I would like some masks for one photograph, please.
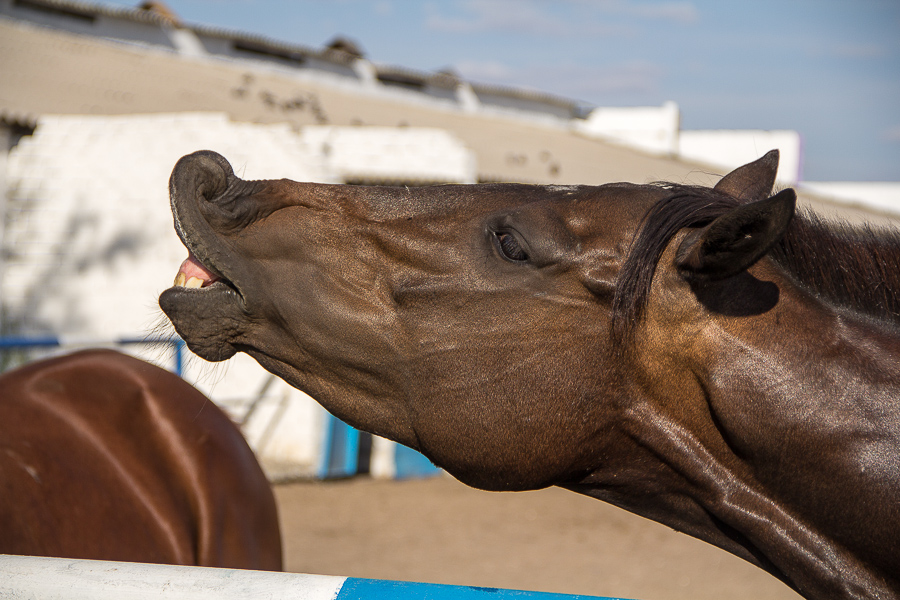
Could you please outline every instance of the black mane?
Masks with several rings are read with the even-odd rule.
[[[651,207],[644,216],[616,282],[616,289],[612,307],[612,325],[614,338],[624,345],[643,315],[657,263],[670,240],[684,227],[703,227],[740,203],[737,199],[707,187],[660,184],[672,192]]]
[[[854,227],[844,223],[826,222],[807,210],[795,216],[784,238],[768,254],[794,283],[833,305],[847,308],[900,326],[900,230],[873,228],[869,226]],[[642,317],[657,264],[665,248],[680,229],[704,227],[742,201],[711,188],[664,184],[671,193],[652,206],[645,215],[617,280],[613,308],[613,335],[622,343],[627,341]]]
[[[870,225],[852,226],[846,223],[826,221],[807,210],[793,220],[784,239],[769,252],[772,258],[798,286],[808,290],[820,298],[836,306],[844,307],[900,326],[900,229],[875,228]]]

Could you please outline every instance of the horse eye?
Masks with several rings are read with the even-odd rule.
[[[498,247],[503,256],[509,260],[516,262],[520,262],[527,261],[529,257],[527,253],[522,247],[517,239],[512,233],[506,232],[495,232],[495,237],[497,241]]]

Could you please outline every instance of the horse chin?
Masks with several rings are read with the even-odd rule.
[[[510,470],[505,470],[498,472],[477,472],[469,470],[457,470],[452,467],[447,467],[435,462],[455,478],[467,486],[485,491],[497,492],[530,491],[542,489],[552,486],[554,482],[548,482],[545,477],[537,478],[522,475]]]
[[[307,393],[299,370],[288,362],[282,360],[270,355],[255,347],[246,345],[241,345],[238,349],[252,358],[261,366],[268,371],[286,382],[293,387]]]
[[[225,360],[237,353],[233,341],[244,328],[245,313],[242,299],[234,289],[222,283],[215,284],[201,288],[190,288],[178,286],[167,289],[160,296],[158,303],[190,350],[205,360],[216,362]]]

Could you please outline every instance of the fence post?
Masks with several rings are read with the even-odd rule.
[[[175,357],[175,366],[174,373],[180,377],[183,377],[184,371],[184,354],[185,344],[184,340],[179,337],[174,339]]]

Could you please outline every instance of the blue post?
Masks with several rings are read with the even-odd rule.
[[[395,476],[398,479],[430,477],[436,475],[441,472],[441,469],[433,464],[430,460],[420,453],[401,444],[396,444],[394,462],[396,471]]]
[[[175,356],[175,366],[174,373],[180,377],[183,377],[184,369],[184,355],[185,343],[181,338],[177,338],[174,340]]]
[[[360,432],[332,415],[328,414],[326,417],[324,446],[322,460],[318,474],[319,478],[347,477],[355,475],[358,470],[358,460],[360,437]]]

